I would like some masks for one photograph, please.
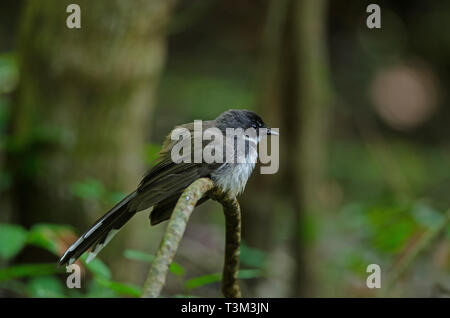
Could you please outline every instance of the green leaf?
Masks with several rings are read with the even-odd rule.
[[[411,214],[407,206],[397,205],[378,205],[371,207],[367,213],[369,229],[373,231],[373,236],[371,239],[374,246],[382,252],[391,254],[398,253],[411,236],[418,230],[420,229],[417,223]]]
[[[219,273],[214,273],[212,274],[204,275],[190,279],[185,282],[185,287],[187,290],[191,290],[205,285],[213,283],[220,282],[221,280],[222,275]]]
[[[155,256],[141,251],[133,250],[129,250],[129,249],[125,251],[124,256],[129,259],[139,261],[150,263],[154,260]],[[184,267],[179,264],[175,262],[172,262],[169,267],[169,271],[173,274],[177,276],[183,276],[185,272]]]
[[[155,256],[141,251],[127,249],[124,253],[124,256],[129,259],[138,261],[151,263],[154,259]]]
[[[117,293],[114,291],[101,285],[96,279],[94,279],[89,281],[87,287],[87,293],[83,296],[87,297],[92,298],[110,298],[117,297]]]
[[[27,236],[27,231],[22,227],[18,225],[8,224],[0,224],[0,257],[7,260],[17,255],[24,246],[26,242]]]
[[[47,275],[57,273],[62,273],[64,269],[58,269],[54,263],[46,264],[45,262],[40,264],[33,264],[17,265],[1,269],[0,270],[0,282],[2,281],[24,277],[35,276]]]
[[[185,271],[183,267],[177,263],[173,262],[172,262],[169,267],[169,271],[173,274],[177,276],[183,276],[185,273]]]
[[[88,270],[91,271],[95,278],[103,278],[110,279],[111,277],[111,273],[109,269],[100,259],[96,258],[95,258],[87,264],[86,261],[87,256],[85,253],[81,258],[81,259],[85,265]]]
[[[185,282],[185,289],[190,290],[209,284],[219,282],[222,280],[222,273],[214,273],[212,274],[204,275],[190,279]],[[262,271],[258,269],[253,269],[249,270],[240,270],[238,274],[238,279],[250,279],[264,276]]]
[[[136,297],[140,297],[141,293],[140,287],[130,284],[121,283],[102,278],[99,277],[95,279],[100,285],[110,289],[119,294],[124,295]]]
[[[58,237],[67,232],[72,232],[71,227],[67,226],[48,224],[35,224],[31,229],[28,235],[27,243],[36,246],[40,247],[47,250],[56,255],[58,255]]]
[[[44,276],[40,277],[36,277],[30,280],[28,287],[29,293],[31,297],[48,298],[61,297],[65,297],[64,292],[64,288],[62,284],[56,277],[52,276]]]

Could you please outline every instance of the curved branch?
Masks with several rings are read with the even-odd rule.
[[[204,194],[211,190],[214,186],[212,180],[205,178],[201,178],[192,183],[183,193],[180,197],[174,209],[159,248],[153,261],[142,290],[141,297],[153,298],[158,297],[165,282],[168,270],[177,250],[182,237],[184,233],[189,218],[196,204]]]
[[[225,298],[238,298],[242,297],[240,287],[238,283],[237,278],[239,267],[240,246],[241,234],[241,213],[239,204],[236,198],[215,189],[210,195],[212,199],[221,203],[224,209],[226,228],[225,251],[225,255],[222,282],[222,291]]]
[[[204,195],[208,193],[212,199],[221,203],[224,209],[226,224],[225,256],[222,283],[222,291],[225,297],[241,297],[241,292],[237,280],[239,264],[241,226],[241,217],[239,204],[236,198],[222,192],[214,187],[212,180],[205,178],[201,178],[192,183],[183,193],[180,197],[174,209],[166,230],[157,253],[150,269],[143,287],[141,297],[158,297],[164,285],[169,267],[174,257],[186,227],[189,218],[193,210],[197,203]]]

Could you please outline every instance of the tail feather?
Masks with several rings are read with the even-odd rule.
[[[94,223],[95,224],[74,243],[69,247],[58,262],[59,266],[66,264],[70,265],[76,261],[81,255],[93,245],[94,246],[88,258],[88,261],[92,260],[103,247],[107,245],[112,238],[120,229],[137,211],[130,211],[130,201],[136,196],[136,192],[133,192],[122,200],[107,213]]]
[[[133,212],[128,212],[122,215],[112,223],[109,227],[104,233],[92,247],[90,253],[89,251],[88,257],[86,261],[88,263],[95,258],[98,253],[106,246],[119,231],[125,224],[127,222],[135,215],[136,211],[131,211]]]

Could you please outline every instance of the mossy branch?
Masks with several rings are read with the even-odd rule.
[[[160,245],[150,269],[143,287],[141,297],[153,298],[159,296],[164,285],[169,267],[175,255],[191,214],[197,203],[204,195],[210,195],[211,198],[219,202],[223,205],[226,221],[226,236],[225,257],[222,282],[222,290],[225,297],[241,297],[240,287],[237,282],[237,275],[239,267],[240,239],[241,220],[240,215],[240,208],[238,202],[235,198],[223,193],[214,187],[212,180],[205,178],[201,178],[192,183],[183,193],[180,197],[175,207]]]

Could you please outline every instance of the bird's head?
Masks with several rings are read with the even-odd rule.
[[[263,128],[267,129],[267,136],[272,134],[277,135],[279,134],[266,126],[260,116],[255,113],[255,112],[247,110],[228,110],[216,118],[216,126],[224,132],[226,131],[226,128],[241,128],[245,131],[246,129],[251,128],[255,129],[259,136],[259,129]]]

